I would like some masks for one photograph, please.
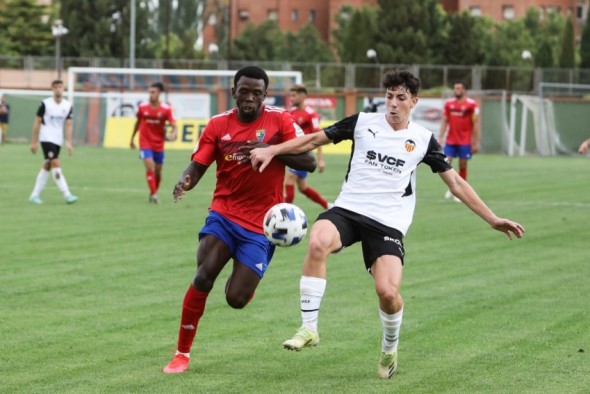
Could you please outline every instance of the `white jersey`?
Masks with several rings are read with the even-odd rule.
[[[444,172],[452,168],[432,132],[414,123],[410,123],[407,129],[394,131],[386,120],[384,113],[358,113],[342,120],[324,130],[327,136],[335,143],[348,139],[353,141],[352,150],[347,173],[340,193],[334,205],[368,217],[384,225],[398,230],[405,235],[412,221],[416,199],[416,167],[422,162],[428,164],[434,172]]]
[[[64,129],[65,121],[72,118],[72,114],[73,108],[71,103],[67,100],[62,98],[60,103],[55,102],[54,97],[50,97],[43,100],[38,109],[36,115],[42,119],[39,140],[42,142],[50,142],[59,146],[63,145],[64,135]]]

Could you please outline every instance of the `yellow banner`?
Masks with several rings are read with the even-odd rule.
[[[109,148],[128,148],[136,119],[132,118],[109,117],[107,120],[103,146]],[[185,150],[193,150],[202,131],[209,120],[182,119],[177,121],[178,132],[175,141],[166,141],[166,149]],[[329,154],[349,154],[351,149],[351,141],[343,141],[337,145],[331,144],[322,147],[324,153]],[[326,127],[334,123],[333,121],[322,121],[321,128]],[[137,136],[135,143],[138,145]]]

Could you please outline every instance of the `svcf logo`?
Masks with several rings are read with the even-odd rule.
[[[405,141],[405,148],[407,152],[411,152],[415,149],[416,145],[414,141],[410,139],[409,139]]]
[[[263,129],[259,129],[261,130],[256,130],[256,137],[259,142],[261,142],[263,141],[266,134],[266,131]]]

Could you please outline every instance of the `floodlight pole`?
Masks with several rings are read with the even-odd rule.
[[[135,55],[136,33],[136,0],[131,0],[130,25],[130,36],[129,41],[130,39],[129,50],[129,68],[135,68]]]
[[[60,18],[54,21],[52,28],[52,34],[55,38],[56,42],[55,43],[55,64],[57,79],[61,79],[61,36],[68,34],[68,29],[63,26],[63,22]]]

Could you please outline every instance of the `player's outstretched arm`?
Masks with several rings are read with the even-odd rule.
[[[275,156],[276,158],[291,168],[297,170],[311,172],[315,171],[317,164],[315,158],[311,152],[305,152],[298,154],[288,154]],[[240,160],[240,164],[245,164],[250,163],[250,153],[253,149],[260,148],[265,148],[270,145],[254,140],[250,140],[240,147],[239,151],[244,157]]]
[[[253,169],[262,172],[270,162],[273,157],[281,155],[295,155],[311,151],[319,146],[327,144],[331,141],[324,132],[319,132],[310,134],[287,141],[277,145],[272,145],[265,148],[256,148],[250,151],[250,159]]]
[[[182,174],[177,183],[174,187],[173,192],[173,196],[174,202],[179,201],[184,196],[185,192],[190,190],[196,186],[206,171],[208,167],[199,163],[192,161],[187,167]]]
[[[452,194],[457,197],[475,213],[488,223],[493,229],[505,233],[511,240],[513,235],[521,239],[525,232],[524,227],[519,223],[503,218],[496,216],[493,212],[481,199],[470,185],[464,180],[460,176],[453,168],[447,171],[439,174],[442,179],[447,185]]]

